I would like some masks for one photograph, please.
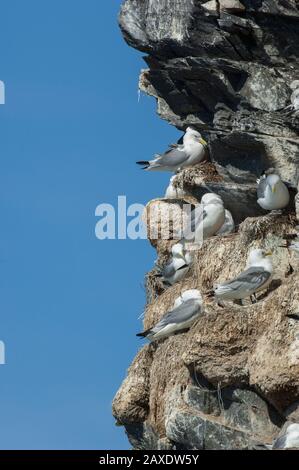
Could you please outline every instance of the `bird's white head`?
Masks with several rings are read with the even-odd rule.
[[[184,244],[181,242],[179,242],[174,245],[173,245],[171,250],[174,257],[179,257],[184,258],[185,253],[184,252]]]
[[[222,204],[223,206],[223,202],[220,196],[215,193],[207,193],[203,195],[201,199],[201,203],[204,205],[211,204]]]
[[[186,134],[185,134],[184,138],[192,140],[199,142],[203,145],[206,146],[208,145],[206,141],[202,137],[200,133],[195,129],[189,126],[186,130]]]
[[[295,80],[290,84],[290,88],[293,90],[295,90],[299,88],[299,80]]]
[[[273,252],[262,249],[252,249],[249,254],[248,259],[248,265],[254,265],[259,262],[264,260],[267,256],[268,257],[272,256],[272,253]]]
[[[188,300],[196,300],[202,303],[202,297],[200,291],[196,289],[185,290],[181,295],[181,297],[184,302]]]
[[[270,186],[272,193],[275,193],[276,191],[277,185],[281,180],[279,176],[280,175],[275,174],[271,174],[269,175],[268,175],[266,180],[268,185]]]

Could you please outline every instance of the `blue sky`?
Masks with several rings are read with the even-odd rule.
[[[145,298],[142,286],[144,274],[153,264],[155,253],[147,241],[113,240],[100,242],[95,236],[95,207],[102,202],[116,204],[118,195],[126,195],[129,203],[144,203],[163,194],[170,175],[144,173],[133,163],[139,159],[147,159],[180,136],[179,132],[156,116],[154,99],[146,97],[137,100],[138,71],[145,66],[141,54],[128,47],[122,38],[116,21],[121,0],[53,0],[47,3],[36,0],[2,0],[1,5],[2,22],[0,32],[1,79],[6,83],[6,104],[0,107],[0,207],[1,219],[0,242],[0,338],[6,345],[6,366],[0,366],[0,449],[125,449],[129,447],[122,428],[116,427],[111,412],[111,401],[140,345],[134,334],[142,328],[138,316],[143,309]]]

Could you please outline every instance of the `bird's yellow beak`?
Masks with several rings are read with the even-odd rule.
[[[276,189],[276,185],[274,185],[270,188],[272,189],[272,193],[275,193]]]
[[[208,145],[208,143],[202,138],[200,138],[199,141],[202,145]]]
[[[265,251],[265,256],[272,256],[273,253],[270,251],[266,252]]]

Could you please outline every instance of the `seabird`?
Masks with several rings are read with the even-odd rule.
[[[213,291],[208,295],[214,296],[218,299],[229,300],[240,300],[248,297],[252,298],[256,301],[255,293],[266,288],[270,283],[272,279],[273,269],[272,262],[269,258],[272,254],[271,252],[267,252],[261,249],[252,249],[249,254],[246,269],[235,278],[217,285]]]
[[[285,432],[275,440],[275,441],[272,448],[275,449],[284,449],[299,448],[299,424],[295,423],[291,423],[287,428]]]
[[[178,187],[175,187],[174,184],[173,184],[176,177],[174,174],[170,179],[170,181],[165,193],[165,196],[163,197],[170,199],[177,199],[181,198],[185,196],[185,192],[182,188]]]
[[[163,315],[159,322],[153,327],[136,335],[140,337],[145,337],[151,341],[153,341],[167,337],[177,332],[191,327],[195,320],[204,312],[202,296],[199,291],[195,289],[185,291],[179,298],[177,298],[172,309]]]
[[[289,204],[290,197],[288,189],[281,179],[280,176],[274,173],[265,174],[257,181],[258,185],[257,189],[258,203],[263,209],[271,211],[274,210],[279,210],[284,208]]]
[[[190,253],[185,249],[185,245],[183,241],[181,241],[172,246],[171,253],[172,251],[172,256],[165,266],[161,269],[161,273],[156,275],[162,278],[164,284],[168,285],[172,285],[178,282],[184,278],[188,271],[192,262],[192,257]]]
[[[191,213],[188,229],[184,231],[184,238],[189,241],[202,241],[216,234],[221,228],[225,222],[225,211],[221,197],[214,193],[207,193],[202,197],[200,206],[196,207]]]
[[[202,138],[200,133],[191,127],[188,127],[183,138],[183,144],[181,145],[173,144],[163,155],[157,154],[153,160],[149,161],[139,161],[135,163],[143,166],[143,169],[150,171],[167,171],[176,172],[177,170],[192,166],[202,161],[206,154],[207,142]]]
[[[235,224],[231,213],[226,208],[225,211],[225,221],[221,228],[216,233],[216,235],[227,235],[232,233],[235,229]]]

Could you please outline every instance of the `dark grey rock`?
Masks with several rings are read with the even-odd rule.
[[[152,427],[148,423],[144,422],[144,423],[129,424],[125,425],[126,432],[129,441],[132,446],[135,450],[154,450],[158,448],[158,438]]]
[[[158,440],[157,446],[157,450],[174,450],[175,448],[175,444],[168,439],[166,438],[162,438]]]
[[[210,421],[203,417],[191,414],[192,413],[178,411],[173,413],[170,418],[166,421],[166,433],[169,438],[182,448],[190,450],[201,450],[205,449],[210,450],[233,449],[247,449],[250,444],[250,436],[242,432],[225,426],[218,422]]]
[[[200,412],[202,417],[207,421],[212,421],[215,425],[214,416],[219,420],[226,429],[225,434],[227,437],[231,435],[227,428],[236,431],[250,435],[252,440],[257,442],[265,436],[270,438],[278,432],[284,421],[282,417],[259,396],[251,390],[228,387],[218,391],[191,385],[187,387],[184,393],[184,398],[185,402],[190,408],[189,412],[191,413],[193,408],[193,413]],[[213,446],[212,441],[214,435],[218,439],[218,434],[214,430],[208,440],[209,446]],[[239,434],[237,434],[237,441],[239,442]],[[204,433],[206,441],[206,427]],[[216,449],[219,444],[215,443]],[[244,435],[241,440],[243,443]]]
[[[200,450],[204,448],[205,422],[201,417],[186,412],[174,411],[166,421],[166,434],[169,439],[189,450]]]
[[[298,423],[299,423],[299,401],[297,401],[293,403],[284,411],[284,415],[287,420],[291,422]]]
[[[211,421],[207,421],[206,424],[205,430],[204,449],[209,450],[228,450],[232,449],[237,450],[247,450],[251,444],[250,435],[228,427],[222,425]]]
[[[260,436],[270,436],[277,432],[283,422],[283,418],[259,396],[254,392],[250,390],[234,388],[229,387],[222,390],[221,394],[223,409],[223,414],[226,424],[249,433],[257,439]]]
[[[184,399],[186,404],[192,408],[201,412],[205,414],[209,415],[220,416],[221,412],[218,400],[217,395],[215,391],[211,391],[207,389],[205,389],[190,385],[186,389],[184,393]]]

